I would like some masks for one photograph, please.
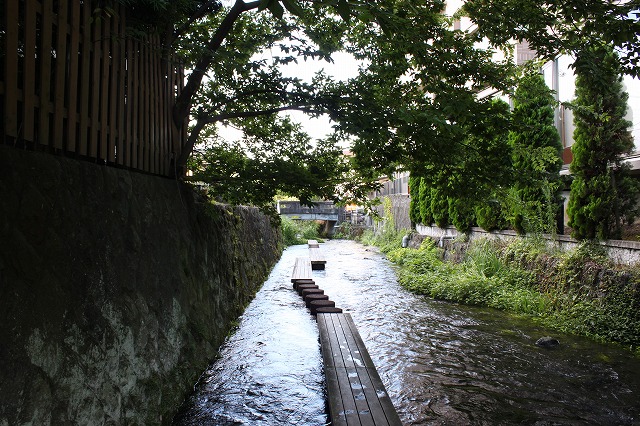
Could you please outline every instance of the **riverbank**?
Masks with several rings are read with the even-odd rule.
[[[607,258],[603,250],[597,246],[586,244],[567,252],[552,251],[541,241],[534,238],[522,238],[512,242],[479,240],[471,242],[460,239],[446,242],[448,260],[444,260],[445,248],[437,247],[433,239],[425,239],[418,249],[401,248],[403,233],[387,229],[375,236],[364,236],[363,242],[377,245],[389,259],[400,267],[398,271],[399,282],[408,290],[438,299],[471,305],[495,308],[529,316],[547,327],[563,332],[586,336],[601,342],[617,343],[629,348],[640,358],[640,271],[638,267],[616,265]]]

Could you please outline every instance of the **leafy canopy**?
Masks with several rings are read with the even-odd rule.
[[[254,1],[152,0],[129,0],[130,6],[148,29],[163,32],[166,52],[176,52],[190,71],[174,107],[173,118],[178,130],[189,120],[188,142],[176,159],[176,168],[184,170],[188,160],[196,178],[210,183],[215,194],[236,202],[264,203],[276,188],[306,200],[314,197],[362,197],[379,176],[403,168],[414,170],[448,164],[464,156],[470,147],[463,142],[470,137],[483,138],[483,126],[469,125],[491,111],[490,100],[477,98],[476,93],[489,86],[504,90],[512,84],[510,64],[491,61],[492,52],[476,48],[478,36],[451,29],[451,22],[441,14],[445,4],[440,0],[385,0],[373,2],[354,0],[258,0]],[[322,73],[310,79],[285,77],[279,66],[312,59],[331,61],[331,54],[342,49],[362,61],[359,77],[339,82]],[[326,114],[334,123],[333,134],[324,141],[313,141],[281,113],[296,109],[312,117]],[[220,122],[241,129],[246,134],[242,141],[222,141],[216,130]],[[475,167],[469,172],[481,180],[492,179],[489,167]],[[349,143],[354,158],[343,159],[341,148]]]
[[[487,37],[497,45],[503,45],[513,39],[519,41],[527,40],[541,57],[549,59],[561,53],[577,53],[587,44],[608,44],[616,47],[619,53],[623,72],[635,76],[640,76],[640,2],[636,0],[468,0],[464,6],[464,10],[479,27],[479,34]]]

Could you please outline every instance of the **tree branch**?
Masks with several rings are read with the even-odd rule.
[[[171,44],[177,39],[184,34],[187,30],[196,20],[201,18],[207,14],[213,12],[217,12],[222,6],[219,0],[210,0],[205,3],[195,12],[189,17],[189,19],[178,28],[174,30],[169,44]]]
[[[224,113],[203,117],[198,117],[196,124],[190,133],[187,141],[182,151],[176,161],[176,167],[179,174],[183,174],[187,161],[197,141],[199,135],[206,125],[211,124],[225,120],[237,118],[251,118],[265,115],[269,115],[288,110],[295,110],[312,113],[319,113],[326,112],[325,110],[317,109],[302,104],[294,104],[284,106],[271,108],[262,110]]]
[[[203,56],[197,63],[193,71],[188,78],[187,82],[177,99],[173,111],[173,119],[175,124],[178,128],[182,127],[184,120],[188,117],[193,100],[194,95],[201,86],[203,77],[213,61],[216,52],[232,30],[235,23],[242,13],[259,7],[259,0],[246,3],[242,0],[236,0],[235,4],[229,11],[211,39],[207,45],[206,52]]]

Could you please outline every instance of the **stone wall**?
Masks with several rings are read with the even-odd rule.
[[[35,424],[167,424],[228,333],[232,325],[264,281],[281,252],[280,237],[267,218],[254,209],[205,204],[189,188],[171,180],[73,160],[0,146],[0,396],[0,425]]]
[[[640,263],[640,242],[617,240],[599,241],[599,244],[604,247],[610,259],[618,264],[629,265]],[[434,226],[416,225],[416,232],[418,236],[427,236],[437,240],[439,245],[442,246],[449,240],[457,238],[459,234],[455,227],[451,226],[444,229]],[[470,240],[481,238],[504,240],[511,240],[519,237],[515,231],[507,230],[489,232],[477,227],[473,227],[471,231],[467,236]],[[548,235],[544,235],[548,245],[555,248],[565,251],[574,249],[579,246],[580,242],[568,236],[562,235],[558,235],[554,238]],[[414,245],[419,243],[422,239],[414,237]]]

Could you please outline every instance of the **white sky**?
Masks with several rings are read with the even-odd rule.
[[[310,82],[313,76],[319,71],[324,69],[326,74],[333,77],[338,80],[345,80],[358,76],[358,63],[350,54],[342,52],[337,52],[332,55],[334,62],[332,63],[324,61],[312,60],[300,60],[298,64],[292,63],[282,68],[283,73],[285,77],[297,77],[305,81]],[[323,138],[330,134],[332,129],[331,121],[325,116],[314,118],[307,117],[302,111],[292,111],[286,113],[295,121],[303,125],[304,130],[310,135],[313,140]],[[221,126],[219,134],[227,140],[237,140],[242,138],[242,132],[234,128]],[[268,57],[272,54],[265,52],[263,56]]]

